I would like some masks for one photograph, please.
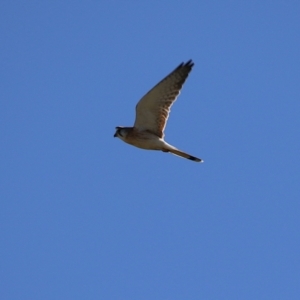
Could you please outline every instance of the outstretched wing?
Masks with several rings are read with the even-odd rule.
[[[194,64],[191,59],[186,63],[181,63],[178,67],[162,80],[145,95],[138,103],[136,107],[136,117],[134,127],[140,130],[147,130],[153,133],[162,138],[164,134],[163,133],[170,112],[170,108],[178,96],[183,85]]]

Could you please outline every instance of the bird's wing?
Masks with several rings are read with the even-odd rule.
[[[162,138],[164,134],[163,134],[170,111],[170,108],[178,96],[183,85],[194,64],[191,59],[186,63],[181,63],[178,67],[162,80],[145,95],[141,99],[136,106],[136,117],[134,127],[140,130],[147,130],[153,133]]]

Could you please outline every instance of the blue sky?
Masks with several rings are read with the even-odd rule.
[[[0,135],[1,142],[0,153],[0,299],[159,299],[300,299],[300,222],[300,173],[299,169],[300,137],[300,5],[297,1],[15,1],[2,1],[0,5],[1,42]],[[161,152],[140,150],[113,138],[115,125],[131,126],[134,121],[136,103],[146,92],[180,63],[193,58],[195,66],[174,106],[166,130],[166,142],[205,160],[200,164]]]

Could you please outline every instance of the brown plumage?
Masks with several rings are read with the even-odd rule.
[[[154,150],[160,150],[164,152],[169,152],[182,157],[198,162],[203,162],[203,160],[188,154],[172,146],[164,141],[164,131],[169,115],[171,106],[175,101],[194,64],[191,59],[186,63],[182,63],[173,71],[156,85],[140,100],[136,106],[136,117],[134,127],[116,127],[116,132],[114,136],[118,137],[127,143],[143,149]]]
[[[141,99],[136,106],[136,119],[133,127],[146,128],[151,128],[151,131],[161,138],[165,137],[164,136],[163,132],[167,122],[172,104],[174,103],[177,97],[194,64],[190,59],[186,64],[182,63],[173,71],[156,85],[145,95]]]

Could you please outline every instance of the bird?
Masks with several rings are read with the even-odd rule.
[[[177,98],[181,90],[183,85],[192,69],[195,63],[191,60],[189,60],[185,63],[181,63],[168,75],[157,84],[147,93],[139,101],[136,106],[136,117],[133,127],[127,127],[117,126],[114,136],[129,144],[142,149],[151,150],[158,150],[171,153],[178,156],[197,162],[203,162],[203,160],[187,153],[167,143],[164,139],[164,132],[169,115],[171,107]]]

